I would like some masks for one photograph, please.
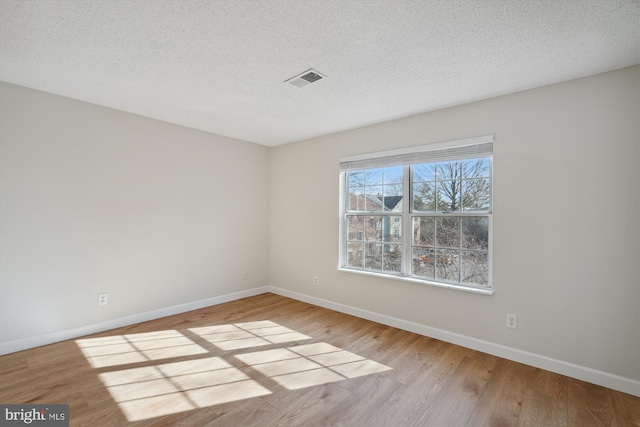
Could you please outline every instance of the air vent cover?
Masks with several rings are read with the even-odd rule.
[[[287,83],[300,88],[306,86],[310,84],[318,81],[326,77],[315,70],[310,69],[306,71],[285,81]]]

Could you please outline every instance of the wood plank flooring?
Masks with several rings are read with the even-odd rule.
[[[262,295],[0,357],[0,403],[70,404],[70,426],[305,426],[394,427],[417,426],[640,426],[640,398],[447,343],[272,294]]]

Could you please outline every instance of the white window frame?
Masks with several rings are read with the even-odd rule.
[[[339,256],[338,271],[374,276],[459,290],[488,295],[493,294],[493,144],[494,138],[492,134],[478,137],[368,154],[340,157],[340,186]],[[360,269],[348,266],[346,257],[347,249],[346,223],[348,215],[354,212],[347,212],[347,200],[348,194],[347,171],[388,166],[404,166],[402,213],[390,212],[385,215],[402,215],[402,271],[399,273]],[[452,217],[479,216],[488,218],[488,285],[446,282],[411,275],[412,269],[412,224],[413,218],[418,216],[439,217]],[[488,212],[472,212],[458,211],[449,213],[429,212],[413,212],[413,191],[409,165],[437,161],[472,159],[479,157],[488,158],[491,189]],[[433,156],[435,160],[426,160]],[[371,216],[379,216],[379,212]]]

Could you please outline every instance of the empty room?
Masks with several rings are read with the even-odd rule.
[[[65,426],[307,426],[392,427],[419,426],[640,426],[640,131],[640,1],[629,0],[0,0],[0,425]]]

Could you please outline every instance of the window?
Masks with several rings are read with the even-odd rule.
[[[347,270],[387,275],[421,282],[474,290],[491,290],[492,156],[493,136],[488,136],[434,146],[427,146],[372,155],[341,159],[341,198],[340,267]]]

